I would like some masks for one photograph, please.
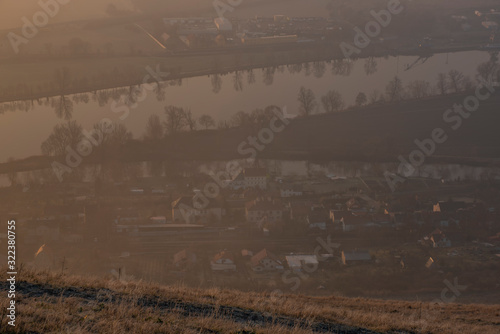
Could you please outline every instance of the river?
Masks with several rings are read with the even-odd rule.
[[[250,111],[270,105],[286,106],[289,113],[296,113],[298,107],[297,94],[301,86],[312,89],[318,100],[329,90],[337,90],[342,95],[347,106],[354,104],[355,99],[359,92],[364,92],[369,98],[375,90],[383,93],[388,82],[396,75],[400,77],[405,85],[414,80],[425,80],[435,85],[438,73],[458,70],[472,78],[476,77],[478,65],[491,59],[489,52],[470,51],[446,54],[437,54],[425,60],[415,56],[404,56],[354,60],[351,65],[341,68],[330,63],[310,63],[308,71],[305,65],[299,73],[290,67],[283,66],[274,70],[258,69],[252,71],[254,78],[247,71],[220,76],[220,87],[214,86],[214,78],[205,76],[186,79],[166,87],[164,101],[159,100],[154,92],[150,92],[127,117],[120,119],[123,114],[114,112],[112,99],[103,103],[91,98],[94,93],[89,93],[89,100],[84,103],[79,96],[67,96],[75,101],[71,117],[88,130],[105,117],[124,124],[133,134],[135,138],[141,138],[144,133],[147,121],[150,115],[157,114],[163,117],[163,110],[166,105],[174,105],[191,109],[194,115],[210,114],[216,121],[227,120],[238,111]],[[4,105],[0,118],[0,161],[3,162],[12,157],[18,159],[41,154],[40,145],[50,134],[55,125],[67,121],[56,115],[55,109],[43,101],[34,103],[27,111],[12,111]]]

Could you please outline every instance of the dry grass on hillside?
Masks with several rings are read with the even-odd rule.
[[[372,333],[380,332],[401,333],[500,333],[500,305],[471,305],[449,304],[445,305],[336,297],[315,298],[303,296],[289,295],[275,297],[263,294],[214,289],[205,290],[188,288],[181,286],[162,286],[137,282],[125,283],[101,279],[72,276],[63,276],[46,272],[36,272],[25,270],[18,276],[17,315],[17,327],[8,328],[6,316],[2,316],[0,332],[5,333],[246,333],[304,333],[317,332]],[[4,313],[8,300],[2,295],[0,307]],[[0,282],[0,289],[6,290],[6,282]]]

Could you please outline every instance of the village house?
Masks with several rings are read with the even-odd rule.
[[[324,208],[322,206],[317,205],[313,206],[312,206],[308,214],[307,219],[307,223],[309,228],[311,229],[315,229],[326,230],[329,220],[328,211]]]
[[[281,186],[280,187],[280,196],[283,198],[298,197],[303,196],[304,192],[302,186],[298,185],[290,184],[285,184]]]
[[[285,206],[279,201],[270,199],[266,199],[258,198],[257,200],[251,201],[246,204],[246,209],[245,214],[247,222],[254,223],[259,223],[264,221],[272,223],[282,221],[284,218],[286,210]]]
[[[282,270],[284,269],[283,265],[279,259],[273,254],[265,249],[263,249],[258,253],[253,256],[250,261],[251,266],[253,270],[257,272],[266,271],[271,271]]]
[[[229,188],[234,190],[254,188],[263,190],[267,189],[267,170],[264,168],[246,168],[232,180],[229,183]]]
[[[421,241],[422,244],[433,248],[442,248],[451,247],[451,242],[446,236],[440,229],[436,229],[428,235],[424,237]]]
[[[177,270],[184,271],[189,269],[196,264],[197,258],[195,253],[189,250],[183,250],[173,255],[173,264]]]
[[[295,272],[300,272],[302,271],[304,267],[309,268],[316,268],[319,266],[319,262],[316,255],[289,255],[285,257],[289,268],[290,269]]]
[[[365,250],[356,250],[354,251],[342,251],[341,258],[342,263],[345,265],[350,265],[363,263],[367,263],[371,262],[372,259],[370,254],[369,251]]]
[[[209,199],[209,203],[199,202],[196,196],[185,196],[181,197],[172,203],[172,218],[175,224],[180,222],[188,224],[207,224],[220,223],[225,213],[224,205],[220,201],[213,199]]]
[[[253,253],[253,252],[247,249],[243,249],[242,251],[241,249],[241,256],[246,259],[248,259],[252,258],[254,254]]]
[[[227,251],[223,251],[215,255],[211,261],[211,269],[214,271],[236,271],[236,267],[235,260],[233,254]]]
[[[255,199],[260,195],[264,195],[265,191],[258,189],[250,188],[248,189],[241,189],[232,191],[225,196],[225,200],[226,214],[228,218],[234,221],[243,221],[245,218],[245,213],[246,203]]]

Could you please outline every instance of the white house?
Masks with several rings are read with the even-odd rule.
[[[282,198],[298,197],[303,195],[303,192],[302,187],[301,187],[297,185],[284,185],[280,187],[280,194]]]
[[[258,223],[264,220],[271,222],[277,222],[283,220],[284,215],[285,211],[285,206],[280,202],[274,200],[266,199],[257,199],[247,203],[245,213],[247,221],[253,223]]]
[[[239,174],[229,183],[229,187],[234,190],[243,189],[253,188],[260,189],[267,189],[267,172],[265,168],[246,168]]]
[[[288,264],[288,267],[293,271],[298,272],[302,271],[303,267],[306,266],[309,268],[316,268],[319,264],[319,262],[316,256],[317,255],[289,255],[285,257]]]
[[[222,251],[214,256],[214,257],[211,261],[211,269],[214,271],[236,271],[236,267],[234,259],[234,256],[230,253],[226,251]]]

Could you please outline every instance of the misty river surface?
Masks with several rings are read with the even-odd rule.
[[[402,79],[404,86],[414,80],[425,80],[435,85],[438,73],[456,69],[474,79],[478,65],[489,60],[491,55],[487,52],[472,51],[449,54],[437,54],[409,69],[409,65],[414,63],[419,57],[415,56],[375,58],[376,66],[370,75],[366,70],[367,59],[361,59],[354,61],[350,75],[341,75],[332,73],[331,64],[327,64],[323,76],[319,75],[312,70],[308,74],[304,69],[299,73],[291,73],[285,66],[275,72],[272,80],[266,79],[261,69],[254,69],[255,81],[249,80],[247,71],[240,72],[240,82],[236,88],[234,72],[223,76],[220,92],[214,93],[211,78],[207,76],[183,79],[181,85],[166,87],[166,96],[164,101],[158,101],[153,91],[124,119],[120,121],[121,114],[113,112],[111,100],[105,106],[99,106],[98,102],[91,99],[86,103],[75,103],[71,118],[82,125],[84,129],[90,131],[94,124],[105,118],[122,123],[137,139],[143,136],[149,116],[153,114],[164,115],[164,106],[173,105],[190,109],[196,117],[209,113],[216,121],[227,120],[238,111],[250,112],[254,109],[274,105],[287,108],[289,113],[297,113],[298,106],[297,95],[301,86],[312,89],[318,101],[328,91],[333,89],[341,93],[347,106],[353,105],[358,93],[363,92],[369,97],[375,89],[384,94],[387,83],[397,75]],[[12,157],[18,159],[41,154],[40,144],[50,135],[55,125],[66,121],[58,117],[52,107],[36,104],[28,111],[6,111],[0,115],[0,162],[4,162]]]

